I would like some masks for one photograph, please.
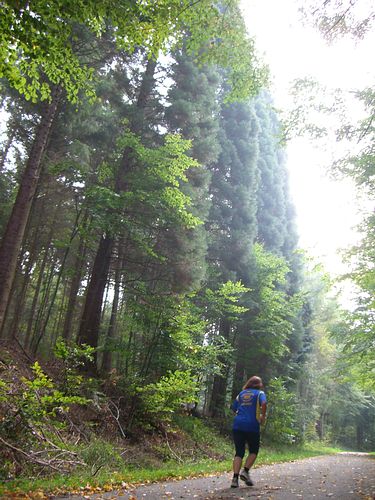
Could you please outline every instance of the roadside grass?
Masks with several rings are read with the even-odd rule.
[[[261,447],[258,458],[257,459],[256,466],[271,464],[281,462],[286,462],[322,455],[326,455],[338,453],[344,451],[343,449],[318,442],[310,442],[312,443],[307,443],[302,446],[275,445],[274,447],[269,446]]]
[[[22,497],[27,498],[44,498],[43,493],[63,494],[68,492],[81,494],[92,494],[119,488],[165,480],[177,480],[190,477],[206,476],[231,471],[232,458],[226,460],[201,460],[194,462],[177,463],[171,461],[156,468],[130,468],[126,466],[111,469],[103,467],[93,478],[92,472],[87,470],[76,471],[68,476],[61,475],[39,478],[18,479],[7,483],[0,484],[0,498]],[[294,446],[262,447],[256,465],[257,466],[281,462],[286,462],[315,456],[338,453],[343,450],[316,443],[311,443],[300,447]]]

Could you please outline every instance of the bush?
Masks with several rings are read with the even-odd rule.
[[[170,422],[172,414],[180,408],[183,404],[195,401],[197,397],[198,390],[199,388],[196,381],[189,371],[178,371],[170,372],[165,376],[161,378],[159,382],[150,384],[143,387],[138,387],[136,390],[140,397],[142,408],[154,421]]]
[[[296,441],[298,437],[296,425],[296,416],[297,408],[294,394],[288,391],[282,378],[275,378],[268,384],[267,395],[268,416],[264,432],[265,439],[271,442],[289,444]]]
[[[83,382],[83,377],[76,371],[87,362],[93,362],[95,349],[92,347],[85,344],[80,345],[73,343],[66,343],[63,339],[58,339],[55,346],[54,353],[56,357],[62,361],[63,365],[63,369],[61,375],[61,390],[66,394],[75,394],[80,389]]]
[[[208,446],[214,451],[223,453],[232,453],[232,442],[218,432],[218,429],[209,424],[206,420],[192,416],[180,415],[175,415],[173,419],[174,423],[189,436],[189,438],[199,445]]]
[[[17,475],[22,471],[30,474],[45,473],[49,468],[58,469],[63,473],[69,472],[75,464],[82,465],[70,449],[68,443],[62,443],[59,431],[66,426],[66,413],[72,405],[86,404],[88,400],[78,395],[67,395],[57,388],[54,383],[43,371],[39,363],[35,362],[31,367],[33,374],[31,380],[24,377],[7,382],[1,381],[0,386],[0,433],[1,441],[4,446],[0,446],[0,469],[4,470],[2,477],[8,479]]]
[[[121,456],[114,446],[110,443],[106,441],[99,439],[93,439],[88,446],[82,449],[78,452],[83,461],[93,469],[99,469],[103,467],[114,468],[120,467],[124,464],[123,460]]]

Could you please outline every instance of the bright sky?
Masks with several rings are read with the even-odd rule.
[[[278,108],[287,110],[290,103],[289,90],[294,79],[310,76],[329,87],[354,89],[372,85],[374,80],[373,49],[375,45],[375,33],[371,33],[364,41],[356,43],[348,38],[329,47],[316,30],[301,23],[297,4],[304,5],[302,0],[242,0],[242,6],[250,35],[255,37],[258,50],[270,67],[273,83],[271,90]],[[288,144],[288,167],[290,174],[290,186],[297,213],[297,221],[300,238],[300,246],[319,259],[330,273],[334,274],[344,270],[337,251],[355,242],[356,234],[352,227],[361,219],[357,212],[357,203],[354,190],[349,180],[344,182],[332,181],[326,175],[325,166],[329,164],[330,154],[326,151],[318,150],[309,140],[295,139]],[[362,0],[365,4],[369,0]]]

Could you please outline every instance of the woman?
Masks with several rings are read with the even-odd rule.
[[[252,376],[246,383],[242,390],[233,403],[232,408],[236,415],[233,422],[233,436],[235,447],[235,456],[233,462],[233,477],[231,487],[235,488],[239,486],[239,477],[249,486],[253,485],[249,472],[257,457],[260,443],[260,424],[264,424],[266,417],[266,398],[265,394],[262,390],[263,386],[261,378],[257,376]],[[248,446],[249,454],[246,460],[244,469],[240,472],[242,462],[245,452],[246,442]]]

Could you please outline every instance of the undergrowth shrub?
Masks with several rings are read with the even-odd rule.
[[[88,386],[92,380],[84,380],[83,376],[78,373],[78,369],[83,366],[87,362],[92,362],[94,359],[95,348],[85,344],[80,345],[73,343],[68,343],[59,338],[56,343],[54,351],[56,358],[60,359],[62,363],[62,369],[59,380],[61,390],[66,394],[75,394],[81,389],[84,382]]]
[[[174,413],[181,408],[182,405],[196,400],[199,388],[195,379],[189,371],[178,371],[170,372],[155,383],[148,384],[142,387],[138,387],[136,391],[139,397],[141,405],[141,410],[150,418],[152,423],[169,423]]]
[[[225,439],[203,419],[191,416],[179,415],[175,415],[173,422],[181,429],[187,434],[188,434],[190,438],[198,443],[215,446],[220,442],[220,447],[223,442],[225,443]]]
[[[68,413],[71,407],[86,405],[90,402],[81,392],[81,378],[74,370],[77,365],[66,358],[66,376],[61,383],[53,381],[43,370],[39,363],[35,362],[31,367],[31,376],[22,376],[11,363],[11,374],[3,370],[0,386],[0,469],[3,468],[7,479],[21,473],[25,474],[42,473],[53,470],[60,470],[65,473],[69,471],[74,464],[81,465],[82,463],[70,448],[70,435],[66,432],[63,440],[61,432],[67,429],[72,423],[68,417]]]
[[[97,438],[93,438],[87,446],[81,447],[78,453],[87,465],[91,467],[93,472],[103,467],[110,468],[115,468],[123,466],[124,462],[116,447],[107,441]]]
[[[72,404],[86,404],[88,400],[78,395],[68,395],[56,388],[54,383],[43,371],[38,362],[35,362],[32,366],[33,378],[29,379],[21,376],[19,385],[14,386],[9,382],[2,381],[0,385],[0,399],[2,402],[4,415],[0,420],[0,436],[14,438],[19,433],[22,435],[35,434],[35,430],[49,423],[57,426],[62,423],[59,417],[62,412],[67,411]]]
[[[177,426],[177,428],[183,431],[188,438],[188,440],[193,442],[194,449],[194,455],[198,456],[216,458],[220,457],[222,459],[232,454],[232,442],[229,436],[223,435],[206,420],[192,416],[176,414],[173,418],[173,425]]]
[[[22,379],[25,389],[22,393],[17,396],[15,402],[29,423],[41,424],[43,419],[47,417],[52,420],[55,420],[59,412],[67,411],[72,404],[86,404],[88,400],[78,395],[68,395],[62,391],[58,390],[53,382],[43,371],[38,362],[35,362],[32,368],[34,375],[33,380]]]
[[[294,394],[288,391],[282,378],[275,378],[269,382],[267,389],[267,419],[263,434],[266,442],[285,444],[291,444],[298,440],[298,434],[296,418],[297,408]]]

